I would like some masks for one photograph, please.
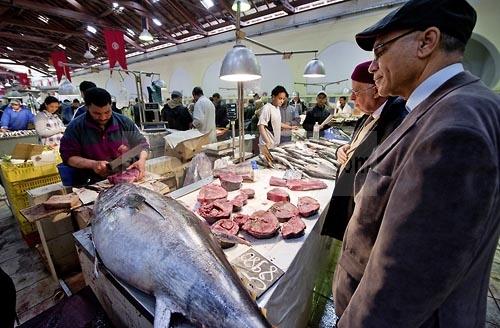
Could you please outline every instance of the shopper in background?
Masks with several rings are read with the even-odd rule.
[[[184,131],[190,129],[192,126],[193,119],[187,108],[183,105],[182,100],[182,93],[178,91],[172,91],[171,95],[171,99],[167,101],[163,108],[161,112],[162,118],[163,121],[168,122],[168,128],[171,129]]]
[[[246,120],[250,120],[253,116],[255,112],[255,103],[253,98],[251,99],[249,99],[248,102],[247,106],[245,107],[244,114],[244,119]]]
[[[347,103],[347,97],[345,96],[340,96],[338,102],[336,106],[336,115],[345,116],[351,116],[353,112],[353,108]]]
[[[215,114],[216,126],[218,128],[225,128],[229,125],[229,120],[227,116],[227,107],[224,105],[222,103],[221,97],[219,93],[214,93],[212,96],[212,100],[214,104],[216,112]]]
[[[330,107],[328,104],[328,97],[325,91],[319,91],[316,97],[316,105],[312,109],[308,111],[302,125],[305,130],[309,132],[308,135],[309,137],[312,133],[313,129],[316,122],[320,125],[320,129],[321,131],[325,129],[329,128],[328,124],[321,125],[329,116],[330,112]]]
[[[195,87],[192,92],[192,95],[195,102],[194,106],[193,115],[193,126],[199,130],[203,134],[209,133],[209,140],[211,144],[217,141],[216,136],[215,111],[215,107],[213,103],[203,94],[203,90],[199,87]]]
[[[79,88],[82,98],[85,98],[85,95],[87,91],[88,90],[96,87],[96,84],[90,81],[82,81],[79,86]],[[75,113],[74,114],[73,119],[86,112],[87,108],[87,107],[84,103],[82,106],[78,107]]]
[[[140,171],[139,180],[143,177],[145,170],[145,164],[148,154],[149,145],[132,120],[123,115],[113,112],[111,108],[111,96],[106,90],[99,88],[90,88],[85,95],[85,103],[88,109],[84,114],[77,117],[70,122],[61,140],[60,151],[63,162],[67,165],[76,169],[78,184],[94,183],[103,179],[110,174],[107,167],[108,163],[135,146],[141,145],[143,149],[137,161],[132,164],[130,168],[135,167]]]
[[[371,60],[357,65],[351,74],[352,86],[351,98],[364,114],[356,123],[351,142],[337,149],[337,159],[341,165],[338,171],[334,190],[327,215],[323,226],[322,233],[342,241],[344,233],[354,208],[354,178],[359,169],[376,149],[400,124],[407,115],[404,99],[395,97],[383,97],[378,94],[378,90],[373,79],[373,75],[368,70]]]
[[[299,115],[304,114],[307,112],[307,107],[304,103],[300,98],[299,93],[294,91],[293,93],[292,91],[292,99],[289,104],[290,105],[295,106],[297,111]]]
[[[288,99],[285,100],[280,108],[281,122],[285,124],[285,126],[296,127],[300,126],[300,117],[298,107],[289,103]],[[281,132],[281,143],[291,141],[292,131],[291,129],[283,129]]]
[[[272,91],[271,97],[271,102],[264,105],[260,114],[258,124],[260,137],[259,138],[259,145],[265,145],[268,149],[273,148],[279,145],[281,140],[281,129],[295,129],[297,128],[281,122],[281,116],[280,109],[288,95],[286,89],[282,86],[276,86]]]
[[[58,99],[52,96],[45,97],[44,103],[40,107],[40,112],[36,115],[35,120],[35,128],[40,138],[43,145],[54,147],[59,147],[61,138],[62,138],[65,127],[62,121],[56,113],[59,106],[59,102]]]
[[[500,98],[477,78],[464,70],[462,63],[465,48],[476,22],[476,12],[466,0],[411,0],[356,36],[357,43],[364,50],[374,50],[374,59],[370,68],[381,96],[398,95],[406,99],[409,113],[402,123],[374,152],[355,175],[355,208],[344,237],[343,252],[336,268],[333,289],[339,327],[484,327],[485,323],[490,271],[500,232]]]
[[[5,109],[1,119],[1,126],[0,131],[2,132],[9,131],[24,130],[28,129],[29,124],[34,124],[34,116],[29,108],[21,104],[23,103],[18,99],[11,99],[10,104]]]

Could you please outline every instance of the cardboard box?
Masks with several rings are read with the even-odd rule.
[[[146,171],[160,175],[165,175],[173,172],[182,165],[181,161],[177,157],[171,156],[161,156],[161,157],[149,159],[146,162]]]
[[[168,143],[165,144],[166,150],[165,148],[166,155],[173,156],[179,158],[182,162],[186,162],[193,158],[195,154],[199,153],[202,149],[202,146],[209,143],[209,136],[210,135],[207,134],[191,139],[183,141],[179,143],[172,149]]]
[[[37,155],[41,155],[44,149],[44,145],[34,144],[30,144],[18,143],[14,148],[11,155],[13,159],[29,160],[32,157]]]

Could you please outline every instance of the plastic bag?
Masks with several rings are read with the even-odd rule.
[[[183,187],[193,183],[208,177],[212,175],[212,164],[210,160],[205,153],[199,153],[192,159],[189,167],[186,172],[186,175],[184,180]]]

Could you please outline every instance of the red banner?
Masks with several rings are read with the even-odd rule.
[[[110,68],[114,68],[116,61],[123,69],[127,69],[127,64],[125,54],[125,44],[123,32],[118,30],[108,29],[104,29],[104,35],[109,62]]]
[[[21,85],[25,86],[29,86],[31,83],[30,79],[28,78],[28,74],[26,73],[17,73],[17,79]]]
[[[64,51],[54,51],[51,53],[51,57],[52,63],[53,65],[56,70],[56,72],[58,83],[61,79],[64,74],[70,82],[71,80],[70,73],[68,67],[62,65],[67,63],[67,61],[66,56]]]

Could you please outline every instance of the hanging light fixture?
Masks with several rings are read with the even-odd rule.
[[[142,17],[142,27],[143,29],[140,35],[139,34],[139,39],[146,42],[151,41],[154,39],[154,38],[149,31],[148,21],[146,17]]]
[[[6,86],[7,88],[12,86],[9,81],[10,80],[6,80],[5,85],[4,83],[5,88]]]
[[[222,63],[219,76],[221,80],[236,82],[252,81],[261,78],[260,67],[256,57],[253,52],[241,43],[240,24],[240,15],[241,11],[245,11],[241,7],[243,2],[249,3],[247,1],[237,0],[234,1],[232,9],[237,11],[236,20],[236,43],[230,51],[225,56]],[[248,8],[245,7],[247,11],[250,7],[248,4]]]
[[[85,56],[83,57],[90,60],[95,58],[93,54],[92,54],[90,50],[90,46],[88,42],[86,45],[86,50],[83,56]]]
[[[315,56],[313,59],[308,62],[305,68],[304,72],[303,77],[308,78],[317,78],[324,77],[326,76],[324,64]]]
[[[237,6],[239,1],[240,6],[240,10],[241,12],[245,12],[249,10],[251,7],[251,6],[247,0],[235,0],[231,8],[233,11],[237,11]]]

